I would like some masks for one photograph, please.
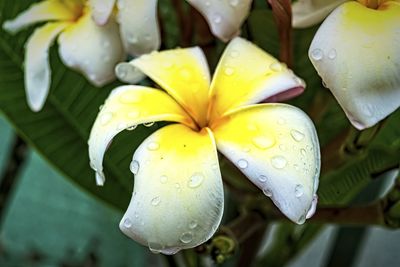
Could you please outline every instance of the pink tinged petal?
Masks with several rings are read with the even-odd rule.
[[[310,27],[317,24],[321,22],[337,7],[341,4],[350,0],[300,0],[292,4],[292,10],[293,14],[292,19],[292,23],[294,28],[303,28]]]
[[[28,40],[26,47],[25,62],[25,86],[28,104],[33,111],[39,111],[43,107],[50,88],[51,72],[48,58],[49,48],[59,33],[67,27],[69,23],[60,22],[58,23],[48,23],[42,27],[35,30]]]
[[[297,87],[290,89],[277,94],[267,98],[263,102],[267,103],[268,102],[272,103],[277,102],[282,102],[288,100],[289,100],[300,95],[304,92],[305,88],[303,87]]]
[[[22,29],[36,23],[47,21],[62,20],[72,20],[76,17],[75,13],[59,0],[46,0],[38,3],[34,4],[29,8],[23,12],[18,15],[15,19],[4,22],[3,27],[6,30],[12,33],[16,33]]]
[[[181,107],[168,95],[160,90],[139,86],[122,86],[112,91],[99,113],[93,126],[91,132],[89,139],[89,154],[92,168],[96,171],[96,180],[98,185],[103,185],[104,181],[104,176],[102,163],[105,151],[115,135],[124,130],[132,130],[138,125],[144,123],[152,123],[158,121],[164,121],[179,122],[188,125],[190,128],[195,126],[189,117]]]
[[[90,82],[97,86],[101,86],[115,79],[114,67],[117,63],[124,59],[125,55],[119,35],[117,23],[111,18],[105,26],[98,26],[91,18],[90,12],[88,12],[75,23],[61,34],[59,40],[59,52],[64,64],[83,73]]]
[[[92,17],[96,24],[100,26],[105,25],[108,21],[113,11],[116,0],[89,0],[89,3],[91,7],[92,13]]]
[[[218,157],[214,140],[211,132],[207,129],[198,132],[179,124],[173,124],[165,127],[157,131],[146,139],[135,152],[131,165],[131,170],[135,175],[134,190],[130,204],[120,223],[120,230],[129,237],[148,247],[153,253],[174,254],[180,250],[195,247],[207,241],[216,231],[222,218],[224,203],[222,180],[218,162]]]
[[[155,50],[158,50],[161,42],[158,22],[157,17],[157,0],[137,0],[133,1],[129,0],[117,0],[118,10],[118,19],[120,26],[121,36],[126,52],[133,56],[136,56],[148,53]]]
[[[400,3],[392,1],[386,2],[379,10],[369,9],[355,1],[341,5],[326,19],[316,34],[309,49],[309,56],[314,66],[343,109],[350,121],[356,128],[361,130],[372,126],[390,114],[400,106],[400,45]]]
[[[316,131],[312,122],[304,112],[292,106],[284,104],[260,104],[241,108],[224,117],[212,127],[216,139],[218,150],[234,163],[254,184],[260,188],[289,219],[296,223],[301,224],[314,213],[317,200],[316,193],[318,186],[320,167],[320,150]]]
[[[250,0],[186,0],[194,7],[204,16],[208,23],[213,34],[219,38],[223,41],[228,41],[236,36],[240,34],[240,28],[249,13],[252,1]]]

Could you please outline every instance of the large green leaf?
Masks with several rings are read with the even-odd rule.
[[[89,167],[87,141],[91,127],[100,106],[113,88],[119,85],[115,82],[103,88],[96,88],[89,84],[82,76],[75,72],[65,68],[58,58],[57,47],[53,47],[50,54],[52,74],[52,84],[49,97],[42,111],[35,113],[28,108],[25,98],[23,65],[24,45],[32,29],[26,30],[13,36],[0,28],[0,110],[11,123],[22,137],[57,169],[64,175],[88,191],[115,207],[122,209],[126,207],[130,198],[133,182],[133,176],[129,171],[128,167],[134,150],[143,139],[158,126],[149,128],[139,127],[134,131],[122,134],[115,139],[105,158],[106,183],[104,187],[95,186],[94,173]],[[0,0],[0,25],[7,19],[13,18],[19,13],[27,8],[33,1],[20,0],[12,1]]]

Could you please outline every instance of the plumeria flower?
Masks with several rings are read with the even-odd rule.
[[[400,48],[399,44],[400,40],[400,1],[374,1],[359,0],[344,3],[335,9],[325,20],[317,32],[311,44],[309,51],[309,56],[314,66],[345,112],[350,121],[356,128],[361,130],[372,126],[386,117],[400,106]]]
[[[227,41],[240,34],[240,28],[242,24],[247,17],[250,11],[252,0],[186,0],[194,7],[204,16],[208,23],[213,34],[222,40]]]
[[[128,236],[144,245],[149,246],[152,251],[171,255],[182,249],[195,247],[209,239],[215,232],[221,220],[224,204],[223,188],[217,150],[230,160],[257,186],[262,190],[289,219],[296,223],[301,224],[314,213],[317,200],[316,195],[320,166],[320,156],[318,140],[313,124],[306,114],[297,108],[286,104],[256,103],[299,87],[305,87],[304,82],[283,64],[246,40],[236,38],[227,45],[211,82],[208,66],[203,52],[198,47],[157,52],[134,59],[131,63],[161,86],[166,91],[141,86],[129,85],[116,88],[107,99],[94,124],[89,140],[89,153],[92,168],[96,171],[97,185],[104,185],[104,176],[102,162],[107,147],[115,135],[126,129],[130,130],[140,124],[150,124],[156,121],[168,121],[174,123],[157,130],[140,145],[134,154],[130,168],[135,177],[133,195],[128,208],[120,223],[120,229]]]
[[[114,1],[102,0],[93,0],[88,2],[83,0],[45,0],[33,5],[27,10],[18,15],[15,19],[5,22],[2,27],[9,32],[14,33],[33,24],[49,21],[35,30],[28,40],[26,47],[25,60],[25,85],[28,103],[32,110],[39,111],[43,106],[50,88],[51,72],[48,58],[49,48],[58,35],[59,53],[64,64],[83,73],[90,82],[97,86],[102,86],[115,78],[114,66],[125,58],[124,46],[129,53],[136,54],[147,53],[158,48],[159,44],[158,30],[155,26],[156,31],[150,31],[142,38],[133,39],[132,31],[137,30],[138,37],[146,29],[137,17],[147,21],[149,25],[156,24],[154,10],[147,10],[140,5],[141,1],[119,1],[118,17],[121,25],[122,41],[119,34],[120,30],[116,21],[116,17],[112,15],[114,8]],[[140,12],[141,16],[132,16],[133,11]],[[150,4],[154,1],[146,1]],[[122,8],[125,4],[126,8]]]

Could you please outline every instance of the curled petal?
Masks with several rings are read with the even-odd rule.
[[[92,17],[98,26],[104,25],[107,23],[111,15],[114,8],[115,2],[117,0],[89,0],[90,6],[91,4],[92,13]]]
[[[210,27],[213,34],[225,42],[240,34],[240,28],[243,22],[249,14],[250,8],[252,1],[250,0],[211,0],[207,1],[199,0],[187,0],[190,4],[196,8],[206,19]]]
[[[157,0],[118,0],[117,4],[119,9],[118,14],[118,19],[119,19],[121,35],[124,46],[127,52],[133,56],[145,54],[158,49],[160,46],[160,35],[157,17]]]
[[[212,120],[220,117],[230,110],[246,105],[260,102],[273,96],[296,87],[305,87],[304,83],[301,79],[294,75],[292,71],[273,57],[251,43],[241,38],[234,38],[229,44],[221,58],[214,75],[211,85],[210,98],[211,103],[208,117]]]
[[[89,154],[92,168],[97,172],[97,184],[101,186],[104,182],[104,178],[102,162],[108,144],[112,141],[113,137],[123,130],[132,128],[139,124],[158,121],[165,121],[180,122],[194,128],[193,123],[183,109],[169,96],[160,90],[138,86],[123,86],[113,90],[98,115],[91,131],[89,139]]]
[[[36,29],[29,39],[26,46],[25,63],[25,86],[28,104],[33,111],[38,111],[43,107],[50,88],[51,72],[48,58],[49,48],[54,40],[60,32],[70,24],[63,22],[46,23],[43,27]]]
[[[321,22],[337,7],[341,4],[350,0],[300,0],[292,4],[292,10],[293,14],[292,19],[292,24],[294,28],[304,28],[312,26]]]
[[[314,66],[343,109],[353,125],[359,129],[369,128],[387,116],[400,106],[400,48],[399,44],[400,40],[400,2],[388,1],[381,5],[378,10],[367,8],[357,2],[346,3],[337,8],[323,23],[313,39],[309,52],[309,56]]]
[[[135,174],[134,191],[130,204],[120,223],[120,229],[129,237],[147,246],[155,253],[174,254],[182,249],[196,247],[209,239],[215,232],[221,220],[223,212],[223,187],[215,144],[212,136],[208,129],[204,129],[200,132],[196,132],[182,125],[176,124],[162,128],[146,139],[136,151],[131,164],[131,171]]]
[[[285,104],[260,104],[239,109],[231,113],[212,127],[216,139],[218,150],[234,163],[250,180],[262,190],[289,219],[296,223],[301,224],[314,213],[317,200],[316,196],[320,167],[320,158],[319,145],[315,128],[308,116],[299,109]]]
[[[117,63],[124,59],[125,54],[122,45],[119,35],[117,23],[112,18],[105,26],[98,26],[91,18],[90,12],[88,12],[75,23],[61,34],[59,40],[59,52],[64,64],[83,73],[91,83],[97,86],[101,86],[111,81],[115,78],[114,68]]]
[[[15,19],[4,22],[3,27],[6,30],[13,33],[17,32],[22,29],[33,24],[40,22],[52,20],[72,20],[76,17],[73,11],[61,1],[57,0],[45,0],[38,3],[34,4],[28,9],[17,16]]]
[[[195,48],[178,49],[159,52],[154,52],[148,55],[144,55],[130,62],[135,67],[144,73],[156,82],[172,96],[180,104],[185,108],[185,110],[203,126],[206,124],[206,107],[208,103],[208,92],[210,81],[210,77],[208,65],[204,54],[200,48],[194,47]]]

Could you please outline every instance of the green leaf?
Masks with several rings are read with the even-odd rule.
[[[24,45],[32,30],[25,30],[14,36],[0,29],[0,110],[10,122],[21,136],[58,170],[67,177],[87,191],[115,207],[122,210],[126,207],[130,199],[133,182],[133,177],[128,168],[133,152],[140,142],[154,130],[156,126],[151,128],[139,127],[135,131],[122,134],[115,139],[105,158],[106,183],[104,187],[96,187],[94,173],[89,166],[87,142],[91,128],[100,106],[113,88],[120,84],[115,82],[103,88],[96,88],[89,84],[82,76],[75,72],[65,68],[58,58],[57,47],[53,47],[50,54],[52,74],[52,83],[50,93],[43,110],[37,113],[32,112],[27,106],[25,97],[23,65]],[[15,16],[29,6],[33,1],[12,1],[0,0],[0,6],[1,14],[0,23]]]

